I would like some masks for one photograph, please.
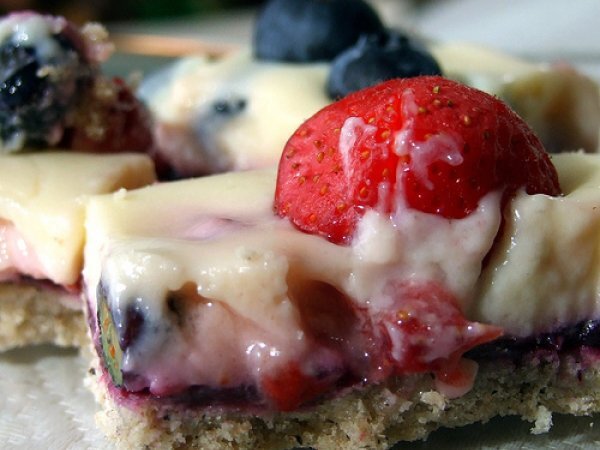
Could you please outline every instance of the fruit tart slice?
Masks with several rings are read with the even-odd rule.
[[[53,149],[95,153],[135,152],[148,154],[154,161],[159,176],[168,177],[172,171],[156,151],[152,134],[152,119],[148,110],[134,94],[134,88],[118,77],[109,77],[102,73],[101,66],[113,53],[113,46],[105,29],[98,23],[89,23],[80,28],[60,16],[43,15],[32,11],[12,13],[0,18],[0,154],[6,154]]]
[[[252,47],[216,58],[201,56],[188,56],[148,77],[142,82],[139,92],[155,119],[154,132],[158,153],[173,169],[175,177],[274,166],[287,139],[300,124],[322,107],[352,92],[392,78],[442,74],[503,98],[535,129],[548,150],[555,152],[580,149],[595,153],[599,145],[600,115],[600,96],[595,82],[566,65],[534,64],[485,49],[453,43],[425,43],[405,32],[387,28],[372,6],[363,1],[273,0],[266,3],[259,13],[255,24]]]
[[[28,344],[51,342],[62,345],[83,345],[87,336],[80,293],[80,281],[83,262],[83,246],[85,241],[84,218],[84,203],[89,196],[140,187],[153,182],[155,178],[152,162],[147,156],[130,154],[110,155],[98,155],[63,152],[45,152],[0,156],[0,270],[0,350]]]
[[[28,11],[10,14],[0,19],[0,350],[21,345],[48,342],[71,346],[83,342],[85,327],[79,295],[84,237],[83,220],[84,201],[88,196],[143,186],[155,180],[153,162],[145,153],[151,155],[153,146],[148,112],[122,81],[103,77],[99,64],[108,57],[112,49],[105,30],[99,24],[89,24],[80,29],[63,18],[38,14]],[[114,154],[133,151],[140,154]],[[101,156],[81,153],[105,153]]]
[[[116,195],[94,197],[88,204],[84,280],[97,359],[88,380],[102,406],[98,423],[120,447],[265,448],[388,448],[397,441],[421,438],[436,427],[463,425],[501,414],[517,414],[547,429],[551,410],[579,414],[600,409],[598,371],[597,242],[600,159],[575,153],[557,157],[559,175],[537,137],[519,117],[495,97],[443,78],[430,76],[394,80],[354,93],[316,113],[293,134],[284,149],[277,174],[270,170],[226,174],[153,186]],[[562,255],[576,253],[581,266],[575,271]],[[566,188],[561,194],[559,174]]]

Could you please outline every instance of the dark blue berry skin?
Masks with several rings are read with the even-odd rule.
[[[545,333],[526,338],[520,338],[508,336],[476,347],[468,352],[465,356],[478,361],[495,360],[505,358],[517,363],[530,354],[537,351],[548,352],[566,352],[576,350],[582,347],[587,347],[600,349],[600,320],[588,320],[549,333]]]
[[[164,344],[175,337],[180,330],[186,318],[186,298],[175,292],[168,295],[166,299],[164,314],[159,319],[153,318],[147,301],[140,297],[121,302],[118,297],[115,297],[107,283],[100,282],[97,288],[97,326],[91,326],[97,333],[98,339],[95,343],[97,351],[115,386],[122,387],[133,392],[145,389],[149,386],[150,381],[136,371],[135,364],[161,352]],[[122,366],[126,360],[133,362],[133,368],[126,369]]]
[[[441,68],[431,54],[404,35],[398,32],[392,30],[382,33],[362,36],[354,46],[341,53],[332,63],[327,86],[328,95],[333,99],[339,99],[350,93],[393,78],[404,78],[422,75],[441,75]]]
[[[219,135],[223,133],[223,127],[236,118],[244,114],[247,110],[249,100],[244,96],[231,93],[216,99],[198,114],[194,122],[194,128],[195,136],[202,149],[203,152],[211,156],[208,160],[209,168],[209,172],[221,172],[226,170],[231,163],[227,159],[222,150],[218,140]],[[178,174],[174,174],[174,178],[179,178]]]
[[[212,116],[217,117],[221,117],[225,119],[231,118],[243,113],[246,108],[247,104],[247,100],[243,98],[235,98],[225,98],[216,100],[211,106],[212,108]]]
[[[43,38],[43,42],[24,43],[10,36],[0,43],[0,140],[0,152],[17,151],[24,147],[43,147],[54,144],[61,138],[60,129],[63,119],[73,105],[81,87],[86,81],[90,72],[89,64],[76,48],[76,44],[65,34],[57,33]],[[40,51],[40,46],[46,46],[49,42],[56,48],[55,52]]]
[[[382,32],[384,27],[376,12],[364,0],[271,0],[262,9],[255,23],[254,38],[254,54],[256,58],[262,60],[296,62],[330,61],[345,49],[355,44],[361,34]]]
[[[0,48],[0,63],[3,71],[6,76],[0,86],[0,100],[8,109],[16,108],[25,103],[30,102],[35,98],[36,90],[43,85],[48,83],[37,80],[37,71],[41,68],[35,56],[35,50],[31,47],[18,46],[9,43]]]

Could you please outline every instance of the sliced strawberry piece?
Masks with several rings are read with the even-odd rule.
[[[448,218],[463,218],[476,209],[481,198],[492,190],[503,190],[505,196],[509,196],[523,186],[528,193],[560,194],[556,171],[538,138],[517,115],[498,99],[480,91],[440,77],[428,76],[393,80],[352,94],[320,111],[302,125],[288,141],[281,157],[274,206],[280,216],[287,217],[302,231],[321,235],[336,243],[350,243],[357,222],[367,208],[377,208],[380,212],[391,213],[404,205]]]
[[[438,390],[443,392],[447,398],[457,398],[465,394],[473,388],[479,365],[475,361],[464,358],[459,358],[454,364],[450,364],[435,372],[435,383]]]
[[[310,376],[304,373],[297,363],[291,363],[273,376],[265,376],[262,381],[262,389],[275,408],[280,411],[291,411],[296,409],[301,405],[306,403],[316,398],[327,391],[331,388],[331,382],[327,379],[318,380],[315,376]]]
[[[387,288],[387,293],[393,296],[392,302],[381,309],[375,307],[371,310],[361,308],[354,311],[357,319],[344,321],[345,330],[327,323],[334,319],[333,309],[340,304],[335,302],[333,308],[323,296],[314,301],[311,310],[320,309],[321,315],[307,331],[307,339],[317,338],[318,346],[312,349],[330,347],[343,363],[331,371],[310,369],[311,356],[291,361],[280,368],[262,375],[260,383],[261,390],[271,407],[279,411],[291,411],[306,405],[334,391],[348,382],[353,383],[361,382],[376,383],[384,381],[389,377],[428,372],[435,375],[436,381],[448,395],[458,395],[469,390],[476,374],[476,364],[461,358],[465,352],[478,345],[494,340],[502,335],[502,328],[468,320],[462,313],[455,298],[445,289],[435,282],[417,283],[391,281]],[[324,340],[319,332],[325,330],[332,335]],[[348,315],[349,311],[342,311],[341,315]]]
[[[502,335],[502,329],[495,326],[469,321],[462,313],[455,298],[446,290],[434,282],[416,284],[392,283],[387,287],[394,294],[395,305],[373,320],[380,323],[389,343],[389,353],[397,374],[434,371],[446,373],[453,367],[465,352],[476,346],[495,339]]]

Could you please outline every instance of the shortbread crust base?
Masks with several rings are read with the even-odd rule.
[[[83,303],[79,298],[78,294],[66,292],[57,287],[48,288],[42,284],[28,283],[8,283],[0,283],[0,351],[29,345],[44,344],[53,344],[66,347],[78,347],[87,346],[88,339],[87,325],[82,309]]]
[[[495,416],[517,415],[533,423],[532,432],[539,433],[550,430],[553,412],[587,416],[600,410],[600,360],[596,353],[584,351],[563,355],[560,359],[555,355],[536,355],[519,364],[506,360],[481,363],[474,389],[458,399],[448,399],[435,389],[431,375],[417,375],[395,379],[385,384],[355,391],[305,412],[283,413],[263,417],[226,413],[220,414],[160,407],[155,401],[145,402],[132,410],[116,402],[109,394],[98,369],[91,370],[87,382],[102,407],[96,418],[98,425],[119,448],[200,448],[208,450],[237,449],[288,449],[308,446],[319,450],[347,449],[388,449],[396,442],[422,439],[439,427],[455,427],[488,420]]]

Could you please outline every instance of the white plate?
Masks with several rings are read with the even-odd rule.
[[[93,416],[97,408],[92,395],[83,385],[86,367],[85,363],[74,350],[59,349],[49,346],[40,346],[11,351],[0,355],[0,447],[5,450],[11,449],[52,449],[56,450],[69,449],[106,449],[111,448],[100,432],[96,429]]]

